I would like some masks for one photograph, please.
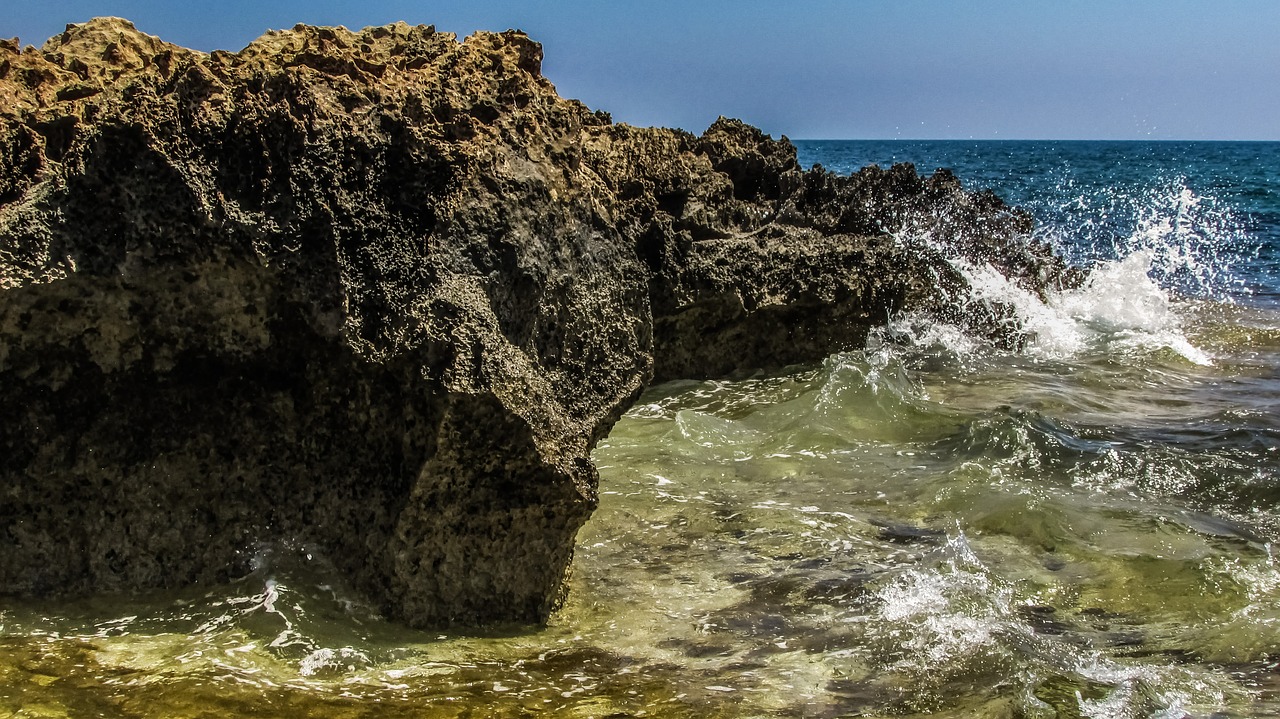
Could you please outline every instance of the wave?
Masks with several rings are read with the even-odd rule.
[[[1191,298],[1231,303],[1251,293],[1237,266],[1250,243],[1241,240],[1242,225],[1233,213],[1182,184],[1175,183],[1139,194],[1141,201],[1115,190],[1100,217],[1096,197],[1087,202],[1082,197],[1054,211],[1055,223],[1041,229],[1039,239],[1050,241],[1061,254],[1091,267],[1084,284],[1077,288],[1050,290],[1043,296],[1033,293],[989,265],[954,256],[925,236],[903,236],[899,241],[933,245],[966,280],[970,290],[963,303],[1011,308],[1026,339],[1024,352],[1039,359],[1066,360],[1088,354],[1128,357],[1170,353],[1196,365],[1212,365],[1214,356],[1188,339],[1179,305]],[[941,326],[916,316],[900,316],[882,336],[941,349],[962,359],[994,349],[954,326]],[[1121,222],[1110,215],[1124,205],[1127,221]],[[1126,226],[1126,235],[1107,234]],[[1108,235],[1105,242],[1098,241],[1100,232]],[[1258,243],[1253,243],[1252,255],[1258,254]]]
[[[1114,658],[1096,647],[1135,644],[1134,629],[1125,618],[1086,607],[1067,611],[1029,600],[1023,588],[1003,577],[978,556],[964,532],[956,532],[936,550],[911,566],[873,578],[863,596],[841,619],[862,629],[854,649],[834,654],[840,661],[859,660],[870,667],[872,681],[898,687],[900,699],[893,709],[902,712],[936,712],[957,687],[987,686],[1019,676],[1020,691],[1008,691],[1005,704],[1015,715],[1104,717],[1175,716],[1212,712],[1219,705],[1242,698],[1240,689],[1227,681],[1178,666]]]
[[[1086,266],[1118,260],[1139,252],[1149,253],[1148,275],[1162,288],[1183,296],[1227,300],[1248,296],[1255,290],[1248,277],[1248,264],[1257,258],[1264,245],[1250,233],[1248,218],[1214,195],[1197,192],[1185,176],[1156,177],[1145,185],[1115,185],[1080,187],[1067,178],[1031,201],[1031,209],[1042,221],[1037,238],[1048,242],[1077,264]]]

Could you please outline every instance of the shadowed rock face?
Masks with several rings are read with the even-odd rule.
[[[1062,263],[1023,239],[1030,221],[989,194],[967,194],[948,173],[922,179],[908,166],[868,169],[850,178],[798,168],[793,147],[734,120],[719,120],[703,135],[627,127],[558,95],[540,73],[541,47],[519,32],[456,37],[402,24],[363,30],[305,27],[269,33],[238,53],[199,53],[164,43],[115,18],[69,27],[39,50],[0,43],[0,493],[0,588],[19,594],[66,594],[223,581],[246,572],[256,547],[274,541],[318,546],[389,614],[418,626],[544,620],[560,599],[576,532],[595,507],[597,476],[588,454],[649,382],[816,361],[830,352],[861,346],[869,329],[901,310],[955,312],[964,284],[941,253],[992,263],[1033,290],[1063,279]],[[951,317],[1016,341],[1016,328],[970,313]],[[931,244],[904,239],[927,231]]]

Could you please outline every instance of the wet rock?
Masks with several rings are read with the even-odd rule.
[[[1037,633],[1051,635],[1063,635],[1072,629],[1071,625],[1058,619],[1056,607],[1044,605],[1024,605],[1017,608],[1018,613]]]
[[[683,656],[691,658],[702,658],[724,656],[729,656],[734,653],[735,649],[732,645],[724,643],[704,642],[693,641],[676,638],[661,640],[657,645],[660,648],[674,650],[680,652]]]
[[[882,540],[900,544],[913,544],[917,543],[940,544],[946,537],[945,531],[924,527],[919,527],[877,518],[869,518],[867,522],[878,528],[878,536]]]
[[[865,596],[867,592],[866,586],[869,576],[865,574],[851,574],[846,576],[830,577],[816,580],[804,590],[803,596],[807,602],[820,603],[836,606],[850,606]]]
[[[315,543],[384,612],[418,626],[543,620],[561,599],[576,532],[595,507],[597,478],[589,453],[649,382],[816,361],[832,351],[861,346],[869,329],[904,309],[955,314],[964,280],[943,260],[948,253],[991,263],[1034,291],[1067,275],[1062,263],[1023,238],[1030,220],[989,194],[970,194],[947,172],[924,178],[907,166],[868,169],[850,178],[798,167],[791,144],[723,118],[699,137],[679,131],[627,127],[558,94],[540,71],[542,47],[519,32],[479,33],[465,39],[402,23],[359,31],[304,26],[265,35],[238,53],[189,51],[141,33],[123,19],[99,19],[69,28],[37,50],[0,42],[0,391],[6,416],[0,428],[0,585],[6,592],[47,595],[221,582],[247,572],[257,547],[274,542]],[[1017,332],[972,312],[958,319],[996,334]]]

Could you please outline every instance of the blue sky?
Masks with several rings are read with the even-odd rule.
[[[632,124],[676,126],[700,133],[718,114],[739,117],[772,133],[801,138],[1280,139],[1280,0],[794,0],[788,3],[753,0],[561,0],[442,0],[435,2],[399,0],[222,0],[215,2],[155,0],[1,0],[0,35],[37,45],[69,23],[100,15],[126,16],[144,31],[192,48],[238,50],[268,28],[287,28],[298,22],[358,27],[403,20],[465,35],[477,29],[521,28],[545,45],[544,71],[562,93]]]

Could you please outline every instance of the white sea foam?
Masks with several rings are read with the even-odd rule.
[[[1143,249],[1151,252],[1150,274],[1159,286],[1187,295],[1229,302],[1234,297],[1249,293],[1248,284],[1236,268],[1256,256],[1262,247],[1249,233],[1245,220],[1230,204],[1192,190],[1184,176],[1154,177],[1152,184],[1143,186],[1122,184],[1082,191],[1069,176],[1031,203],[1044,222],[1037,231],[1038,236],[1058,248],[1078,265],[1090,265],[1097,261],[1121,259]]]
[[[1093,686],[1092,696],[1075,695],[1079,714],[1092,719],[1136,719],[1140,717],[1180,717],[1206,707],[1221,706],[1228,701],[1229,686],[1183,668],[1139,662],[1119,662],[1076,641],[1064,641],[1053,633],[1040,633],[1024,618],[1016,585],[996,575],[976,555],[963,533],[956,533],[939,550],[916,567],[902,571],[877,589],[869,601],[875,611],[858,619],[867,624],[873,654],[917,695],[924,696],[948,681],[992,672],[1015,663],[1025,668],[1029,682],[1022,709],[1033,717],[1054,710],[1035,696],[1034,685],[1043,678],[1067,675]]]
[[[1181,177],[1138,191],[1110,188],[1101,196],[1084,196],[1049,210],[1055,219],[1037,233],[1078,263],[1092,266],[1089,276],[1082,287],[1050,292],[1043,298],[1007,278],[992,265],[956,256],[916,228],[905,231],[900,240],[934,246],[970,284],[967,302],[993,304],[1011,308],[1028,339],[1026,353],[1043,359],[1068,360],[1083,353],[1131,355],[1166,350],[1202,366],[1212,364],[1212,356],[1187,339],[1174,296],[1203,297],[1226,303],[1247,290],[1232,265],[1247,258],[1243,247],[1250,246],[1240,220],[1230,208],[1190,189]],[[982,350],[983,344],[954,327],[922,323],[915,317],[899,317],[888,331],[891,338],[918,348],[936,347],[964,359]]]
[[[1164,203],[1156,203],[1137,222],[1131,236],[1115,245],[1119,258],[1096,262],[1085,283],[1077,288],[1050,292],[1043,298],[1010,280],[993,266],[949,255],[944,247],[934,245],[969,283],[967,302],[998,305],[1011,308],[1028,339],[1026,351],[1033,356],[1061,361],[1086,352],[1129,354],[1167,349],[1196,364],[1211,365],[1212,357],[1187,339],[1167,285],[1191,285],[1201,294],[1211,294],[1206,289],[1228,281],[1231,273],[1215,264],[1217,240],[1196,217],[1201,199],[1183,187]],[[940,344],[959,357],[974,352],[974,342],[951,327],[936,328],[922,334],[914,318],[902,318],[890,332],[909,337],[915,346]],[[931,245],[928,238],[915,238]]]
[[[907,570],[879,590],[876,596],[879,606],[878,619],[897,650],[888,653],[898,658],[890,668],[910,674],[947,673],[1004,652],[1000,635],[1006,631],[1011,610],[1011,597],[1007,589],[996,582],[973,554],[963,534],[952,536],[940,552],[945,558],[938,566]]]
[[[1021,327],[1029,339],[1026,350],[1029,354],[1048,359],[1067,359],[1089,350],[1120,353],[1150,351],[1166,348],[1197,364],[1210,365],[1213,358],[1189,341],[1182,331],[1181,321],[1167,293],[1150,277],[1155,253],[1146,249],[1138,250],[1119,260],[1099,263],[1080,288],[1048,293],[1044,300],[1010,280],[989,264],[977,264],[958,258],[949,260],[971,286],[968,301],[1004,305],[1013,309]]]
[[[1156,253],[1149,249],[1140,249],[1117,261],[1104,262],[1096,266],[1083,287],[1050,294],[1045,305],[1050,321],[1040,323],[1033,346],[1051,356],[1067,348],[1072,353],[1089,340],[1100,341],[1112,350],[1137,351],[1167,348],[1196,364],[1211,365],[1211,357],[1188,340],[1181,329],[1181,319],[1173,307],[1167,292],[1157,285],[1151,276]],[[1064,347],[1062,335],[1070,337],[1070,345]]]
[[[309,677],[327,673],[349,673],[368,666],[372,663],[367,654],[349,646],[336,649],[328,648],[320,648],[313,651],[301,660],[299,664],[299,675]]]

